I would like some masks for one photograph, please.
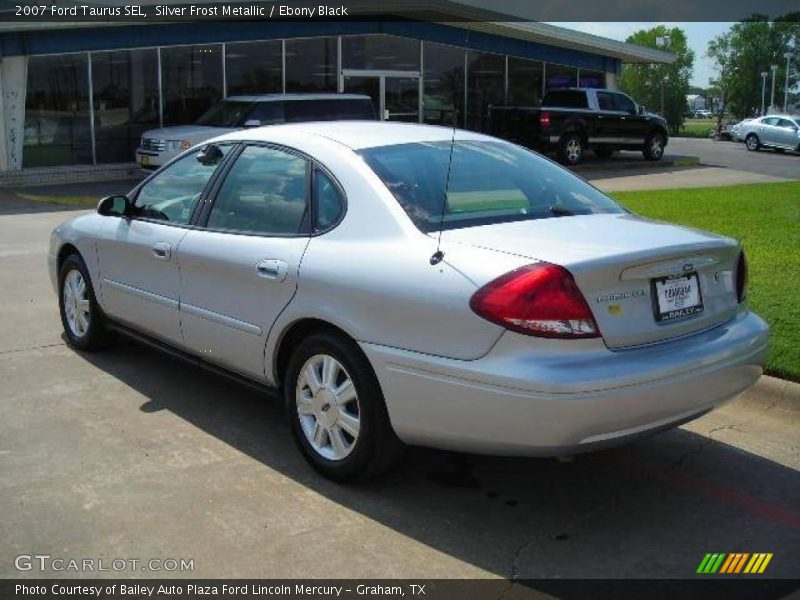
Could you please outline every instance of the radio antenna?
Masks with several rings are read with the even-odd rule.
[[[444,257],[444,253],[441,249],[441,243],[444,219],[447,206],[450,180],[454,149],[454,145],[457,127],[458,113],[454,97],[453,108],[453,123],[446,176],[440,216],[436,250],[430,258],[430,265],[436,265],[442,261]],[[469,42],[469,29],[467,29],[465,39],[465,53],[468,52]],[[465,61],[463,81],[464,86],[466,87],[466,54],[465,55]]]

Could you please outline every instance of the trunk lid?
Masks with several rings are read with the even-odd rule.
[[[736,314],[738,302],[734,285],[739,246],[736,241],[707,232],[646,219],[628,214],[607,214],[544,219],[465,228],[443,232],[442,244],[463,244],[564,266],[571,272],[591,308],[607,346],[612,349],[653,343],[685,335],[714,326],[729,319]],[[688,309],[692,314],[660,320],[657,316],[658,298],[655,281],[669,279],[666,287],[694,287],[688,280],[696,272],[702,311]],[[687,306],[695,303],[690,297]]]

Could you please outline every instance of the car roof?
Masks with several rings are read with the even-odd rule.
[[[221,140],[232,139],[243,141],[254,141],[267,142],[274,141],[275,137],[298,133],[323,137],[341,144],[355,150],[373,147],[425,142],[452,141],[455,130],[457,141],[501,141],[496,138],[473,132],[447,127],[398,122],[360,121],[321,121],[267,126],[248,129],[227,134],[217,139]]]
[[[283,101],[288,100],[292,101],[319,100],[371,100],[370,96],[358,94],[320,93],[312,93],[304,94],[300,93],[294,94],[284,94],[276,93],[274,94],[240,95],[229,96],[223,100],[231,101],[260,102]]]

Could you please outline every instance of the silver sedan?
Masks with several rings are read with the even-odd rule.
[[[734,126],[732,132],[733,139],[744,142],[748,150],[754,151],[764,148],[772,148],[779,151],[789,150],[800,151],[800,121],[795,117],[787,115],[772,115],[743,121]]]
[[[198,363],[282,391],[299,450],[325,476],[344,481],[375,475],[395,463],[405,443],[500,455],[552,456],[582,452],[653,433],[696,418],[747,389],[761,376],[768,342],[768,326],[746,306],[746,260],[740,243],[725,237],[637,217],[582,180],[539,155],[497,139],[470,132],[408,124],[349,122],[277,126],[231,133],[184,153],[124,196],[104,198],[96,212],[67,221],[52,232],[50,269],[68,342],[81,352],[101,349],[117,332],[134,337]]]

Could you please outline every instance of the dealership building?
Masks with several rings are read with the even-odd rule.
[[[45,24],[32,22],[0,25],[0,140],[0,185],[43,179],[50,180],[119,176],[133,168],[134,151],[144,130],[192,122],[222,98],[241,94],[331,92],[363,93],[372,96],[380,118],[459,126],[478,131],[488,130],[488,106],[501,104],[536,105],[547,89],[573,86],[616,87],[622,63],[670,63],[674,55],[538,22],[452,22],[336,20],[241,21],[158,24]]]

